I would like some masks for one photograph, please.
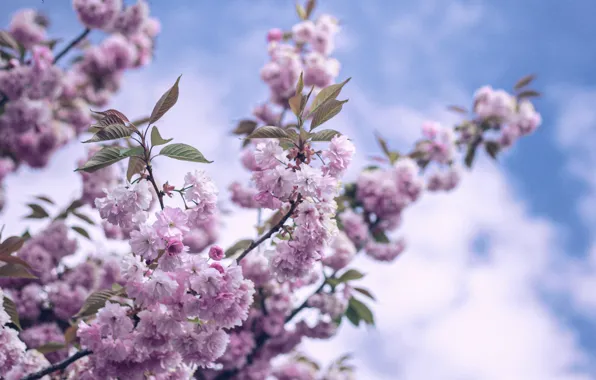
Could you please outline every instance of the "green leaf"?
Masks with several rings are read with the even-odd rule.
[[[464,107],[452,105],[453,106],[448,106],[447,109],[454,112],[462,114],[467,114],[468,112]]]
[[[14,50],[15,51],[19,51],[20,49],[19,44],[10,33],[4,30],[0,30],[0,46],[8,47],[9,48]]]
[[[390,242],[388,238],[385,233],[384,231],[376,229],[372,234],[372,235],[376,242],[388,244]]]
[[[78,325],[74,324],[70,326],[65,330],[64,335],[65,342],[67,345],[75,341],[77,337],[76,336],[77,331],[78,329]]]
[[[313,116],[310,127],[311,131],[317,127],[328,121],[335,116],[341,111],[343,106],[348,100],[339,101],[335,99],[331,99],[320,105],[314,113],[311,113]]]
[[[256,128],[258,124],[256,121],[250,120],[246,119],[248,120],[241,120],[238,124],[236,128],[232,131],[233,134],[240,135],[248,135],[252,133]]]
[[[89,233],[83,228],[78,226],[71,226],[72,230],[73,230],[81,235],[86,238],[90,240],[91,240]]]
[[[301,20],[305,20],[307,19],[306,12],[304,8],[301,4],[297,3],[296,4],[296,11]]]
[[[488,153],[491,158],[496,159],[499,152],[501,148],[499,143],[495,141],[487,141],[484,143],[486,152]]]
[[[148,123],[150,119],[150,117],[144,117],[137,119],[129,123],[137,127],[143,125]]]
[[[11,323],[13,323],[20,330],[22,330],[17,310],[16,304],[9,298],[5,296],[3,298],[3,305],[4,309],[9,316],[10,318]]]
[[[143,157],[144,155],[144,148],[140,146],[135,146],[137,147],[127,148],[120,148],[119,155],[124,158],[129,157]]]
[[[117,294],[117,292],[110,290],[99,290],[90,294],[90,296],[85,300],[84,304],[80,310],[73,318],[82,318],[92,316],[96,314],[98,310],[104,307],[107,301],[111,298]]]
[[[113,124],[105,127],[101,129],[90,139],[82,142],[87,143],[104,141],[115,140],[123,138],[130,137],[133,132],[133,129],[123,124]]]
[[[364,274],[354,269],[350,269],[340,276],[338,280],[341,283],[360,279],[364,277]]]
[[[227,249],[225,251],[225,257],[230,257],[236,254],[237,252],[242,251],[250,246],[250,244],[254,241],[251,239],[244,239],[237,242],[233,245]]]
[[[49,342],[45,344],[34,349],[45,355],[46,354],[58,351],[66,348],[66,347],[65,343],[61,342]]]
[[[374,317],[371,311],[367,305],[356,299],[352,297],[349,302],[350,307],[357,313],[359,318],[365,322],[370,325],[375,325]]]
[[[296,90],[296,95],[298,94],[302,94],[304,86],[303,77],[303,72],[301,72],[297,83]]]
[[[377,300],[375,298],[369,290],[359,287],[354,287],[352,289],[368,297],[373,300]]]
[[[295,94],[295,95],[291,97],[288,101],[289,106],[292,111],[297,117],[301,117],[303,111],[307,101],[307,97],[301,94]]]
[[[360,317],[357,311],[352,307],[351,303],[350,303],[346,311],[345,315],[352,324],[357,327],[360,323],[361,318]]]
[[[78,212],[74,211],[72,213],[73,215],[89,224],[94,225],[95,225],[95,222],[88,216]]]
[[[520,99],[525,98],[538,97],[542,95],[538,92],[533,90],[525,90],[516,95]]]
[[[139,174],[142,173],[145,167],[145,164],[143,160],[137,157],[130,157],[129,160],[126,177],[129,182],[130,182],[132,178],[135,174]]]
[[[389,157],[391,156],[391,152],[389,149],[387,142],[380,134],[376,133],[375,132],[375,136],[382,150],[388,158]]]
[[[464,161],[466,166],[469,168],[471,168],[475,158],[477,148],[477,144],[469,144],[468,147],[465,157]]]
[[[115,292],[119,292],[123,290],[123,288],[120,284],[116,283],[113,283],[111,287],[111,289]]]
[[[41,200],[53,205],[56,203],[49,198],[50,197],[44,196],[35,196],[36,199]]]
[[[86,162],[82,167],[75,170],[76,171],[94,172],[98,170],[111,165],[127,157],[120,154],[120,148],[116,147],[104,147],[99,151]]]
[[[334,84],[322,89],[315,98],[312,103],[310,110],[310,114],[313,115],[321,105],[330,100],[336,99],[339,95],[343,86],[349,82],[351,78],[349,78],[343,82],[338,84]]]
[[[173,86],[169,90],[165,92],[155,105],[149,120],[149,124],[153,124],[158,120],[170,109],[175,105],[178,99],[179,93],[179,87],[178,87],[181,76],[179,76]]]
[[[0,244],[0,256],[9,255],[14,252],[17,252],[23,245],[25,241],[26,240],[21,237],[20,237],[13,236],[9,237]]]
[[[109,118],[109,120],[118,120],[121,122],[117,123],[108,123],[111,124],[119,124],[130,123],[130,120],[121,112],[114,109],[109,109],[105,111],[91,111],[94,113],[102,116],[105,118]],[[116,118],[118,119],[114,119],[114,117]],[[104,124],[107,125],[109,124]]]
[[[524,87],[525,87],[531,83],[535,78],[536,76],[532,74],[523,77],[515,84],[514,88],[515,90],[519,90]]]
[[[160,155],[162,155],[179,160],[195,162],[204,163],[210,163],[214,162],[206,159],[201,152],[192,146],[180,143],[176,143],[165,146],[160,152]]]
[[[306,16],[307,20],[311,16],[314,9],[316,5],[316,0],[308,0],[306,6]]]
[[[17,256],[7,255],[2,255],[4,256],[0,256],[0,261],[10,264],[14,264],[22,266],[26,268],[27,269],[32,270],[32,269],[29,263],[21,258]]]
[[[157,146],[166,144],[173,140],[173,138],[165,139],[161,136],[159,131],[157,127],[153,125],[151,133],[151,143],[153,146]]]
[[[31,208],[32,212],[31,214],[26,216],[25,218],[30,219],[42,219],[48,217],[49,217],[49,215],[45,209],[41,206],[36,204],[31,203],[33,204],[27,204],[28,207]]]
[[[323,142],[331,141],[333,137],[340,135],[341,135],[341,133],[337,131],[330,129],[326,129],[309,135],[311,141],[325,141]]]
[[[274,126],[265,126],[255,130],[255,131],[245,138],[250,139],[258,138],[261,139],[272,138],[276,139],[281,138],[286,138],[290,137],[286,131],[282,128]]]
[[[0,268],[0,278],[21,278],[36,279],[37,277],[28,271],[26,267],[16,264],[6,264]]]

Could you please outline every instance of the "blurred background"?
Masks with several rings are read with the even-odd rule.
[[[535,103],[544,123],[535,134],[522,140],[496,163],[482,157],[457,190],[447,194],[426,194],[418,204],[406,211],[400,232],[408,241],[407,251],[390,266],[361,260],[357,263],[368,276],[362,281],[376,296],[376,329],[355,328],[345,323],[333,341],[306,344],[305,350],[323,363],[353,351],[361,379],[549,380],[596,379],[596,234],[596,151],[591,146],[596,140],[596,50],[594,46],[596,2],[586,0],[558,1],[369,0],[365,1],[320,0],[317,13],[331,13],[340,19],[342,26],[335,56],[342,64],[339,80],[353,78],[342,93],[351,100],[329,126],[351,136],[357,146],[357,161],[349,177],[353,178],[378,149],[373,134],[378,130],[395,147],[405,150],[419,137],[421,123],[427,119],[453,124],[459,118],[445,110],[449,104],[469,106],[474,90],[485,84],[509,90],[520,77],[532,73],[538,74],[534,87],[545,95]],[[163,23],[154,61],[147,69],[127,73],[122,90],[111,105],[132,119],[150,114],[156,100],[182,74],[179,103],[158,123],[163,135],[197,146],[213,164],[201,166],[219,183],[222,202],[229,204],[226,188],[232,179],[249,179],[237,158],[241,141],[230,133],[237,121],[250,115],[253,107],[267,99],[268,90],[259,77],[259,70],[267,60],[266,32],[275,26],[288,31],[298,20],[292,0],[261,1],[149,0],[151,14]],[[77,159],[85,157],[84,145],[74,142],[55,155],[44,172],[25,168],[7,179],[8,203],[0,218],[9,235],[36,224],[21,218],[28,213],[25,204],[35,195],[44,194],[64,205],[79,193],[80,179],[74,171]],[[4,0],[0,2],[0,24],[6,26],[15,10],[31,6],[48,14],[53,21],[49,34],[69,39],[81,32],[69,0]],[[257,213],[229,208],[233,213],[225,218],[221,246],[252,235]],[[178,184],[193,164],[170,160],[156,163],[156,174]]]

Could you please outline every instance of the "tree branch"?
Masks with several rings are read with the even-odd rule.
[[[152,183],[160,204],[161,210],[164,210],[163,194],[162,194],[157,185],[154,178],[151,164],[150,163],[146,161],[146,167],[149,175],[148,180]]]
[[[70,357],[60,362],[53,365],[42,370],[26,376],[20,380],[34,380],[39,379],[43,377],[56,371],[65,369],[69,365],[82,358],[91,354],[92,354],[92,351],[86,349],[86,350],[79,351],[74,354]]]
[[[87,28],[77,37],[72,41],[61,51],[57,54],[55,58],[53,63],[55,64],[74,47],[86,37],[91,31],[91,29]]]
[[[237,264],[250,252],[266,240],[268,239],[283,226],[293,213],[301,200],[300,194],[296,200],[296,201],[291,202],[291,206],[289,210],[276,225],[271,228],[267,233],[257,240],[252,242],[249,247],[245,249],[242,253],[237,259]]]

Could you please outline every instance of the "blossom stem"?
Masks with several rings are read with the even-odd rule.
[[[64,369],[71,364],[80,359],[93,353],[87,349],[86,349],[77,352],[70,357],[60,362],[50,366],[40,371],[33,373],[22,378],[21,380],[31,380],[40,379],[45,376],[59,370],[63,370]]]
[[[84,39],[91,31],[91,29],[87,28],[81,33],[81,34],[72,41],[61,51],[57,54],[55,58],[53,63],[55,64],[74,47]]]
[[[291,206],[289,210],[276,225],[271,228],[267,233],[257,240],[252,242],[242,253],[237,259],[238,264],[245,256],[262,243],[268,239],[283,226],[293,213],[301,200],[300,195],[295,201],[291,202]]]
[[[165,208],[163,200],[163,195],[159,189],[155,181],[153,173],[151,164],[147,162],[146,161],[147,167],[146,165],[149,176],[148,177],[149,180],[152,184],[156,193],[157,194],[161,209],[162,211]]]

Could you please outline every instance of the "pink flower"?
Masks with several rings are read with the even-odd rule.
[[[154,228],[159,236],[165,239],[170,238],[182,238],[184,234],[190,230],[187,224],[188,220],[187,214],[179,208],[165,207],[164,210],[160,211],[156,214],[157,220],[153,225]]]
[[[218,261],[224,258],[224,251],[220,246],[214,245],[216,246],[212,246],[209,251],[209,257],[214,260]]]
[[[282,40],[283,36],[283,32],[282,30],[277,28],[272,28],[274,29],[270,29],[267,34],[267,42],[280,41]]]

